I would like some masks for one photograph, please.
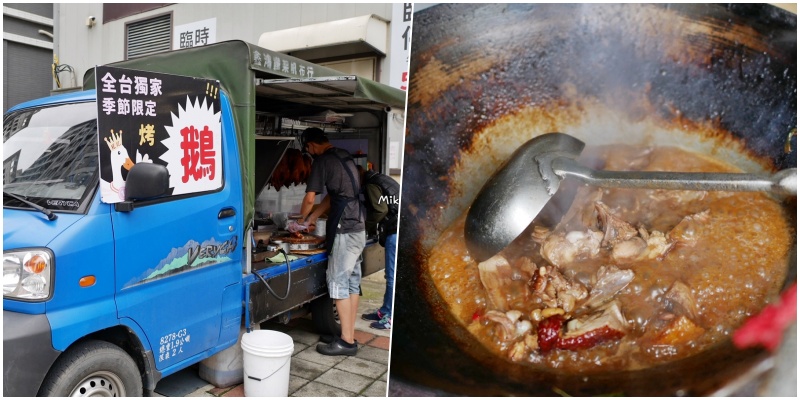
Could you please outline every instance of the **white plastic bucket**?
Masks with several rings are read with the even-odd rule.
[[[267,330],[254,330],[243,335],[241,343],[243,354],[244,396],[249,397],[287,397],[288,395],[291,356],[295,347],[290,336],[282,332]]]

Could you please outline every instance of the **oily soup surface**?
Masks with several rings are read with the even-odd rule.
[[[476,339],[499,356],[512,362],[537,364],[572,371],[640,369],[693,355],[729,336],[740,325],[776,297],[785,278],[791,234],[779,203],[762,193],[697,192],[590,188],[581,186],[569,212],[557,227],[538,228],[533,225],[499,255],[508,264],[481,272],[478,263],[470,257],[464,242],[464,214],[442,234],[427,260],[427,270],[453,315]],[[580,162],[608,170],[669,170],[719,172],[737,172],[735,168],[709,158],[672,147],[649,148],[617,145],[586,149]],[[563,320],[557,335],[577,338],[581,345],[543,346],[541,321],[554,312]],[[571,246],[578,236],[599,237],[605,235],[595,250],[567,248],[568,256],[541,251],[547,240]],[[622,272],[622,281],[612,282],[611,295],[590,309],[585,305],[607,280],[600,270]],[[663,246],[650,255],[624,253],[631,245],[658,236]],[[636,228],[624,238],[618,238],[625,229],[609,227],[611,219]],[[582,333],[579,327],[600,327],[611,313],[620,317],[602,329]],[[550,286],[560,282],[585,291],[561,292]],[[604,314],[592,324],[582,322],[591,315]],[[614,245],[631,236],[630,244]]]

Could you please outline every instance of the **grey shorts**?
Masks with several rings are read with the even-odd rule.
[[[328,260],[327,279],[329,294],[332,299],[346,299],[352,294],[358,294],[361,278],[361,258],[366,242],[366,235],[364,230],[359,232],[351,233],[336,234],[333,244],[333,248]]]

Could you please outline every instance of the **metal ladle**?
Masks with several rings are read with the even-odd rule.
[[[575,160],[581,153],[585,145],[582,141],[564,133],[548,133],[529,140],[513,153],[507,163],[488,180],[472,203],[465,222],[465,234],[466,244],[471,256],[481,262],[500,252],[523,232],[556,193],[563,178],[572,176],[594,186],[616,188],[765,192],[770,192],[783,195],[796,195],[797,183],[796,168],[786,169],[772,175],[743,173],[707,173],[593,170],[580,165]]]

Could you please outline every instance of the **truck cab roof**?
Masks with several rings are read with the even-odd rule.
[[[95,100],[96,96],[95,90],[87,90],[85,91],[64,93],[48,97],[32,100],[18,104],[10,108],[7,112],[17,111],[17,110],[42,106],[67,103],[71,103]]]

